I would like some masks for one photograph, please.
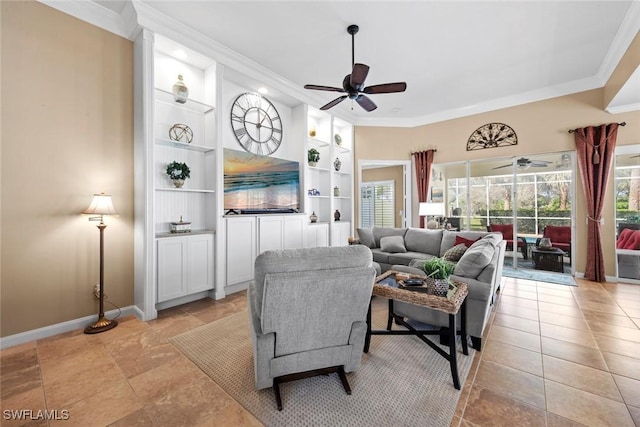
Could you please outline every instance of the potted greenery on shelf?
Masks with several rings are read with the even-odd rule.
[[[320,160],[320,154],[318,150],[314,148],[312,148],[308,150],[308,162],[310,166],[316,166],[318,161]]]
[[[187,164],[174,161],[167,165],[166,173],[170,178],[176,188],[180,188],[184,185],[184,180],[190,178],[190,170]]]
[[[446,296],[450,286],[450,277],[454,270],[455,264],[441,258],[434,257],[429,259],[424,262],[423,269],[427,276],[425,280],[429,293],[440,296]]]

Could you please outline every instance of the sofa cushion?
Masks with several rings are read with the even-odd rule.
[[[488,235],[477,241],[467,250],[458,262],[454,270],[454,275],[470,278],[476,278],[491,261],[494,255],[498,243],[501,239],[493,234],[488,234]]]
[[[380,249],[380,238],[388,236],[400,236],[404,238],[405,234],[407,230],[406,228],[397,228],[377,227],[373,227],[373,234],[375,242],[375,247]]]
[[[460,236],[469,239],[476,240],[486,236],[489,232],[475,231],[454,231],[444,230],[439,255],[441,258],[447,250],[456,245],[455,240],[456,236]]]
[[[408,251],[416,252],[433,255],[439,255],[442,238],[443,234],[443,230],[434,230],[415,228],[409,228],[404,236],[405,244]]]
[[[466,244],[462,243],[447,250],[444,254],[442,258],[448,261],[453,262],[458,262],[464,254],[468,248]]]
[[[399,236],[388,236],[380,238],[380,248],[383,252],[394,253],[406,253],[407,249],[405,247],[404,241],[403,237]]]
[[[389,254],[388,259],[390,264],[409,265],[411,262],[416,261],[422,263],[424,263],[425,260],[433,257],[433,255],[426,254],[415,252],[408,252],[404,253]]]
[[[371,250],[373,257],[373,261],[383,264],[389,264],[389,254],[385,252],[381,251],[380,247],[371,249]]]
[[[356,230],[360,244],[364,245],[370,248],[375,248],[376,246],[374,237],[373,232],[371,228],[357,228]]]

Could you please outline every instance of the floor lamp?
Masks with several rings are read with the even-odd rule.
[[[104,230],[107,226],[103,221],[103,215],[116,215],[117,213],[112,203],[111,196],[103,193],[94,195],[90,205],[82,214],[98,215],[89,218],[89,221],[101,221],[97,226],[100,233],[100,265],[99,288],[99,316],[96,322],[86,327],[84,331],[87,334],[93,334],[103,332],[112,329],[117,326],[117,321],[106,319],[104,315]]]

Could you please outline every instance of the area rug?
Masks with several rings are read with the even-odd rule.
[[[504,265],[502,275],[508,277],[525,279],[535,281],[545,282],[558,284],[572,286],[578,286],[574,278],[568,274],[556,273],[538,270],[516,269]]]
[[[410,336],[373,336],[369,353],[363,355],[362,366],[357,372],[346,374],[354,392],[349,396],[345,394],[337,374],[310,378],[282,384],[283,411],[277,411],[273,389],[254,390],[252,349],[247,312],[242,312],[203,326],[170,339],[175,346],[246,409],[267,426],[396,426],[400,425],[431,426],[449,426],[461,392],[454,388],[448,362],[416,337]],[[474,356],[474,350],[470,348],[468,356],[464,356],[458,342],[458,364],[461,385],[466,380]],[[374,312],[374,329],[383,328],[386,314]]]

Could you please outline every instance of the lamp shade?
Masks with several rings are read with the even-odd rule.
[[[444,216],[444,203],[428,202],[424,202],[419,204],[419,216]]]
[[[117,212],[114,207],[112,201],[111,196],[103,193],[98,194],[94,194],[93,198],[90,205],[86,210],[81,213],[85,214],[106,215],[117,215]]]

